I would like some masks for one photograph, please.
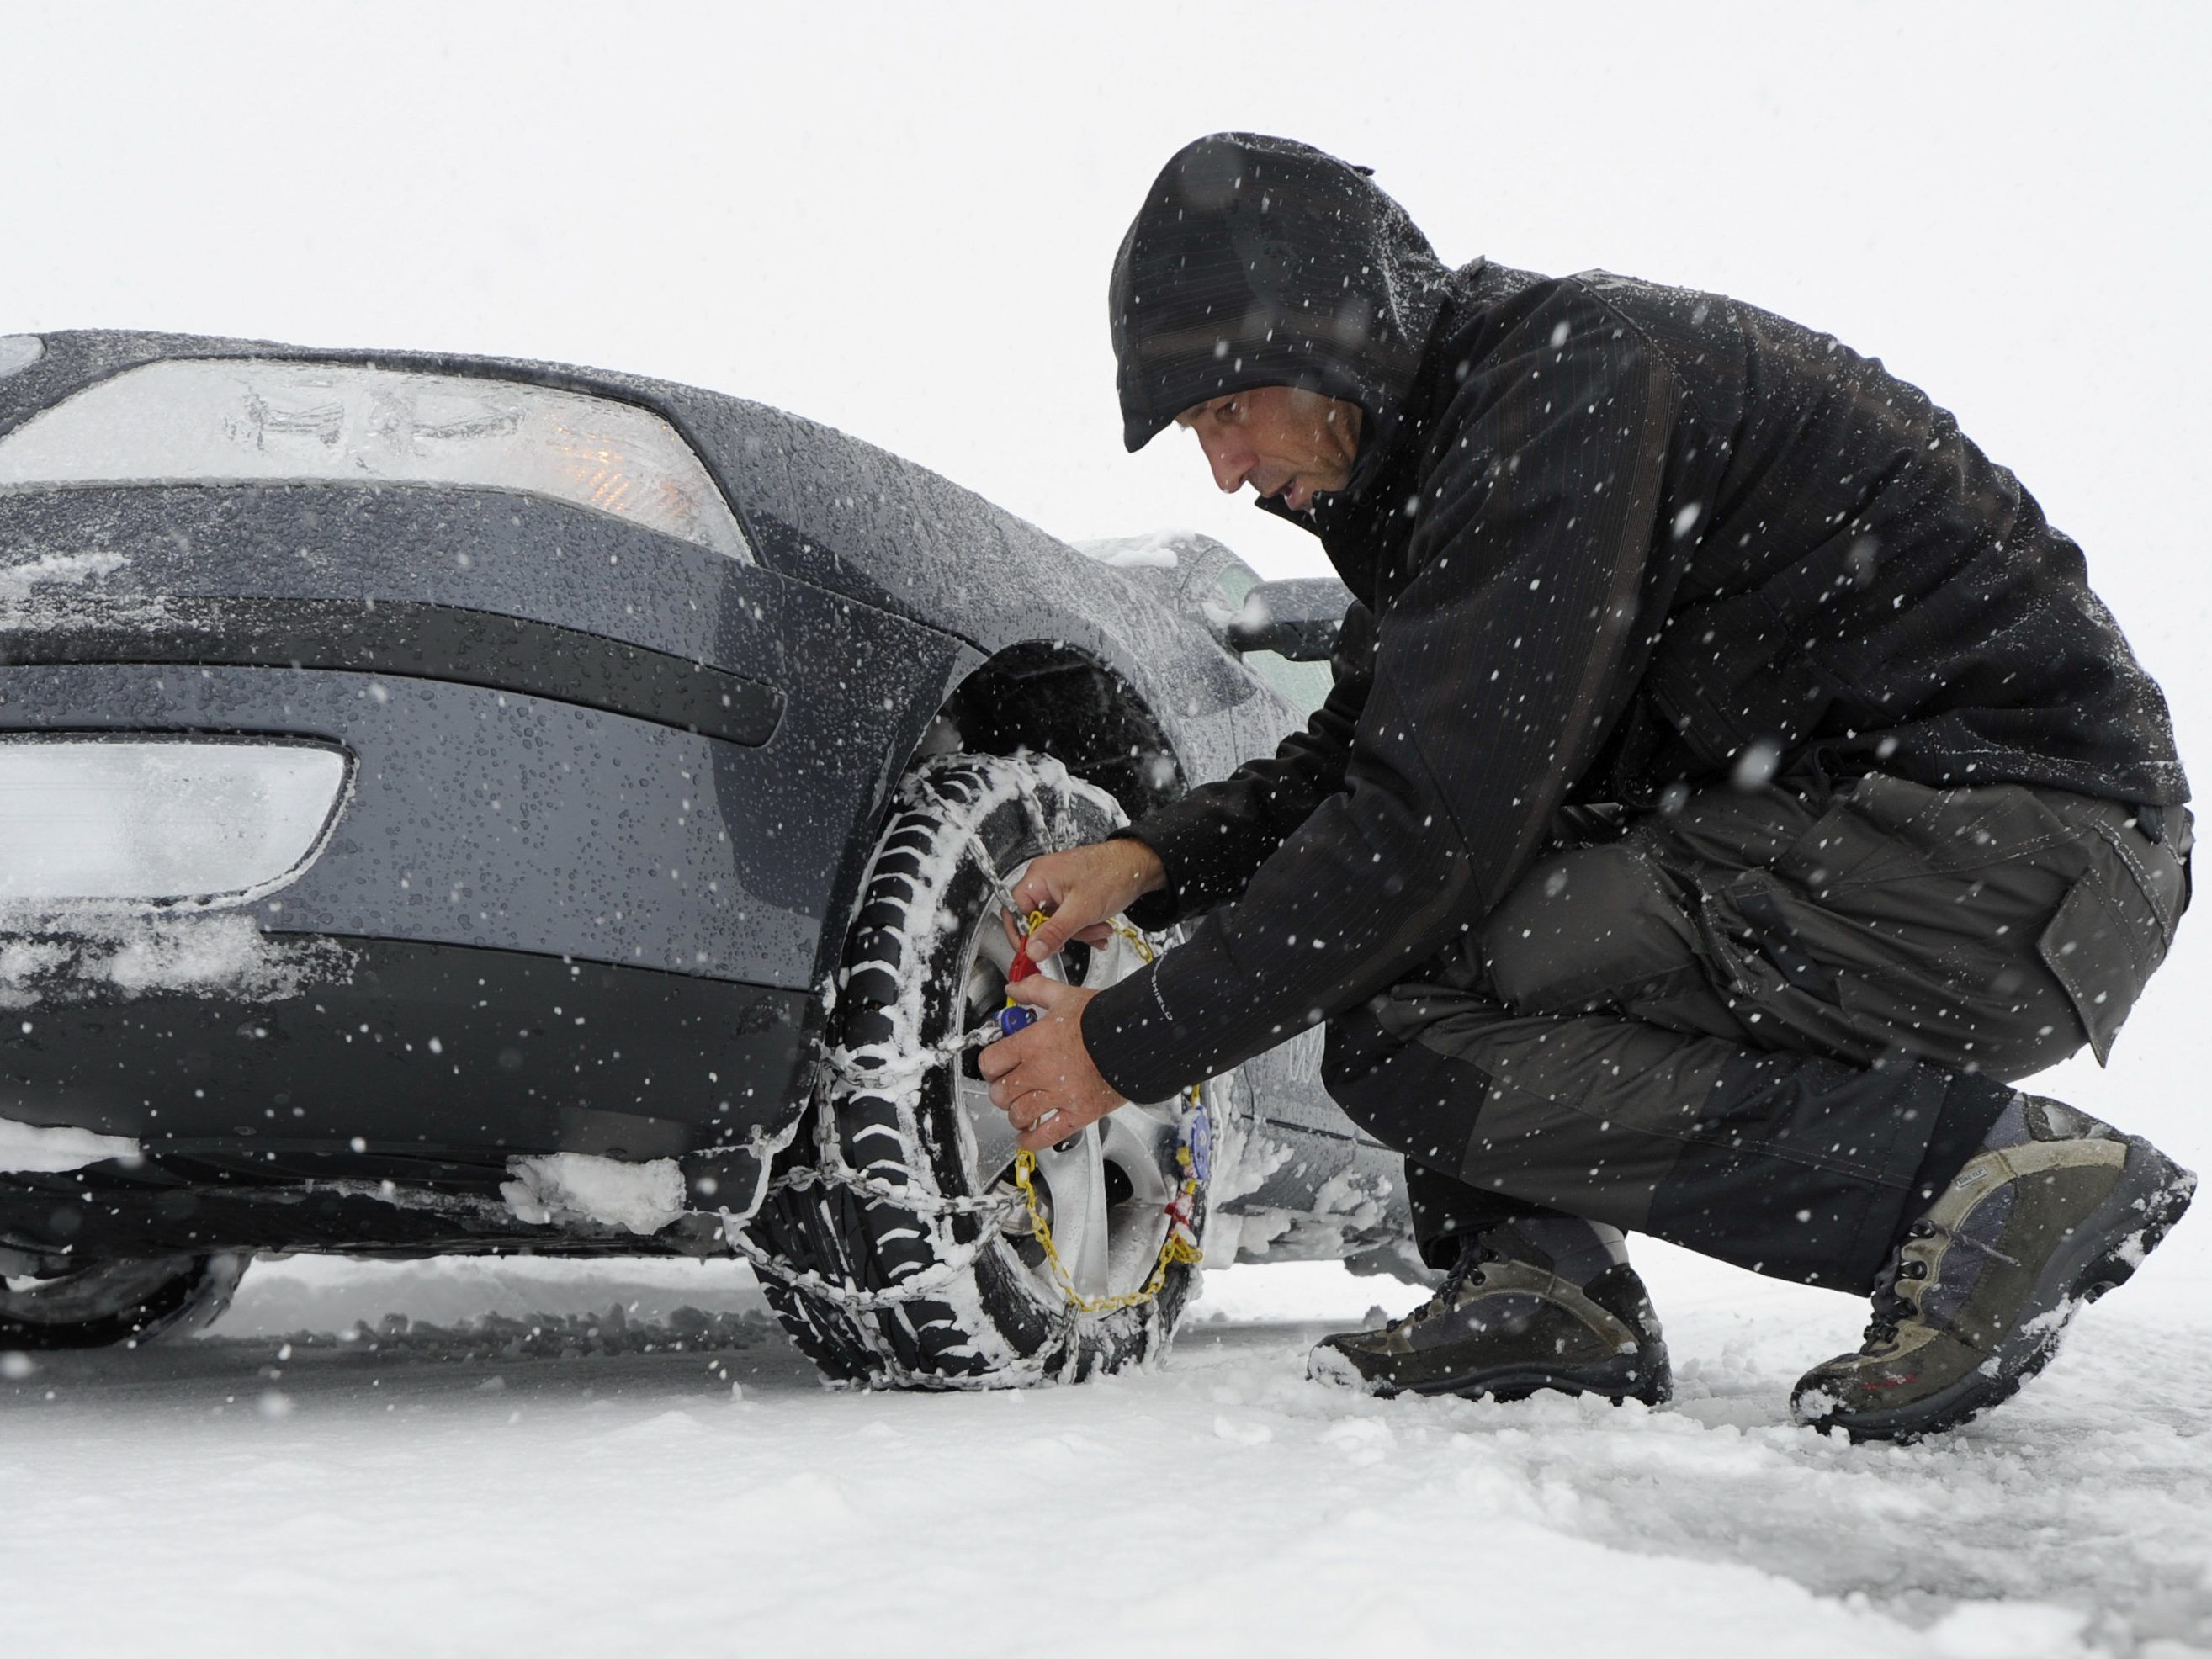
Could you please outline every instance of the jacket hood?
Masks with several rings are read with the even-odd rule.
[[[1176,153],[1154,181],[1115,258],[1109,303],[1127,448],[1134,453],[1185,410],[1213,397],[1273,384],[1302,387],[1360,404],[1367,420],[1366,450],[1386,444],[1443,299],[1447,270],[1404,210],[1361,169],[1295,140],[1230,132],[1201,138]]]

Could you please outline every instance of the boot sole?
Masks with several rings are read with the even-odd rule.
[[[1636,1356],[1625,1356],[1601,1365],[1557,1369],[1538,1366],[1521,1366],[1474,1375],[1401,1384],[1384,1378],[1320,1373],[1309,1364],[1310,1379],[1359,1389],[1376,1398],[1393,1398],[1407,1394],[1425,1397],[1450,1396],[1511,1403],[1547,1390],[1573,1396],[1589,1394],[1604,1396],[1617,1406],[1632,1398],[1653,1407],[1665,1404],[1672,1396],[1671,1365],[1662,1341],[1648,1346]]]
[[[2190,1207],[2197,1180],[2145,1141],[2133,1140],[2117,1188],[2052,1256],[2024,1303],[2011,1329],[1981,1367],[1934,1395],[1893,1410],[1813,1419],[1813,1428],[1843,1427],[1852,1443],[1881,1442],[1905,1443],[1958,1427],[2011,1397],[2052,1358],[2075,1310],[2127,1281]]]

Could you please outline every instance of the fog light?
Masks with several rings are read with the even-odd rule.
[[[0,902],[94,900],[150,902],[234,898],[267,890],[298,876],[319,851],[343,791],[349,763],[343,751],[318,744],[185,738],[98,739],[17,737],[0,740]]]

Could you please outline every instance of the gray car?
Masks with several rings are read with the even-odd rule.
[[[551,364],[86,331],[0,340],[0,1349],[143,1340],[212,1318],[255,1251],[743,1254],[808,1354],[837,1380],[960,1387],[1087,1375],[1158,1351],[1203,1263],[1330,1255],[1397,1271],[1405,1224],[1396,1159],[1354,1129],[1321,1091],[1316,1031],[1176,1101],[1133,1104],[1036,1159],[1018,1157],[974,1068],[1002,1008],[1010,957],[994,897],[1034,854],[1084,841],[1272,745],[1319,702],[1344,592],[1333,582],[1264,583],[1218,543],[1189,536],[1073,549],[920,467],[781,410],[678,385]],[[1072,947],[1053,971],[1100,985],[1173,944],[1122,927],[1107,948]]]

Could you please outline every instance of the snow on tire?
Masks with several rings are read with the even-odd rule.
[[[1173,1264],[1156,1297],[1114,1311],[1080,1312],[1048,1262],[1012,1180],[1017,1146],[1005,1116],[989,1104],[972,1048],[946,1059],[949,1046],[997,1014],[1011,958],[984,860],[1011,883],[1033,856],[1099,840],[1126,820],[1110,797],[1045,757],[952,755],[923,761],[906,778],[867,874],[830,1011],[811,1137],[802,1133],[750,1236],[782,1272],[764,1273],[770,1300],[797,1342],[832,1380],[878,1385],[957,1389],[1075,1379],[1144,1361],[1165,1347],[1197,1268]],[[1038,1158],[1036,1187],[1065,1271],[1087,1301],[1139,1293],[1151,1278],[1168,1231],[1182,1102],[1127,1105]],[[1069,946],[1053,971],[1094,989],[1137,969],[1146,951],[1120,935],[1110,947]]]

